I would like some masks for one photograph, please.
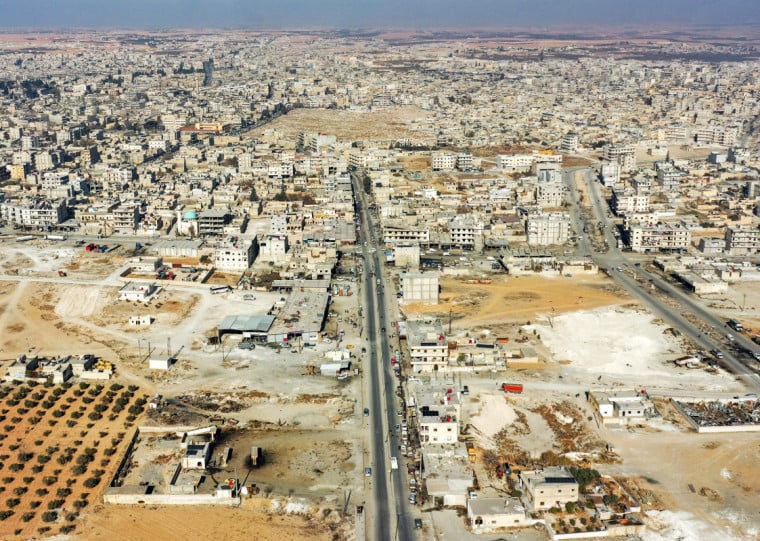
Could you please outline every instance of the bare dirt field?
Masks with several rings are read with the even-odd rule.
[[[549,315],[632,302],[619,294],[612,282],[603,276],[562,277],[552,278],[525,276],[502,279],[495,278],[491,284],[470,284],[464,280],[444,277],[441,282],[442,291],[439,305],[409,304],[402,309],[408,318],[430,316],[448,319],[450,310],[454,319],[453,329],[490,328],[507,323],[523,323]]]
[[[392,140],[419,135],[414,129],[413,121],[427,118],[429,113],[414,107],[400,107],[378,112],[360,113],[345,111],[317,109],[296,109],[278,118],[266,125],[266,129],[275,129],[281,132],[286,139],[295,140],[298,133],[303,131],[324,132],[335,135],[340,140],[369,139]],[[252,136],[259,136],[263,134],[263,129],[253,131]]]
[[[3,427],[0,433],[0,472],[2,476],[0,512],[0,538],[5,539],[27,539],[34,536],[68,532],[79,528],[79,512],[98,503],[118,461],[119,454],[125,446],[125,436],[142,410],[145,400],[135,387],[126,388],[117,384],[104,385],[84,383],[73,386],[59,386],[27,384],[0,388]]]
[[[3,338],[0,344],[5,358],[12,358],[23,352],[34,350],[46,355],[81,353],[87,352],[110,358],[121,345],[117,337],[103,332],[95,325],[91,328],[84,328],[73,323],[70,319],[66,320],[57,313],[57,307],[62,298],[67,307],[65,313],[68,318],[69,310],[73,317],[94,314],[101,301],[101,287],[93,286],[87,288],[65,284],[51,284],[21,281],[15,286],[11,293],[4,297],[4,309],[0,317],[0,334]],[[74,288],[73,293],[67,293],[68,288]]]
[[[755,540],[760,532],[760,520],[757,511],[760,507],[760,444],[756,434],[734,434],[654,433],[633,429],[607,429],[602,431],[602,436],[625,454],[625,464],[612,467],[622,473],[640,475],[643,479],[641,485],[656,494],[666,508],[685,510],[667,512],[662,516],[656,513],[652,516],[659,519],[649,525],[656,528],[645,540],[686,539],[722,539]]]
[[[215,508],[210,513],[207,507],[135,506],[124,507],[110,506],[100,506],[86,518],[83,527],[87,533],[77,537],[89,540],[104,540],[121,539],[129,541],[179,540],[221,538],[231,541],[279,541],[295,539],[326,541],[333,539],[333,532],[322,521],[308,513],[308,508],[301,514],[287,514],[283,511],[271,512],[275,506],[266,498],[246,500],[241,508]]]

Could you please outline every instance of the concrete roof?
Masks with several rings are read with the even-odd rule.
[[[467,503],[471,514],[476,515],[516,514],[525,514],[525,509],[517,498],[479,498],[475,499],[470,499]]]

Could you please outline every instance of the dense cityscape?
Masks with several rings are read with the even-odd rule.
[[[760,530],[760,400],[760,42],[755,34],[704,29],[691,32],[363,31],[7,31],[0,35],[0,397],[0,538],[189,539],[207,535],[229,539],[422,540],[584,539],[601,537],[642,541],[756,539]]]

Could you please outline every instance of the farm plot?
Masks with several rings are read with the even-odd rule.
[[[21,385],[0,387],[0,524],[0,539],[28,539],[36,536],[72,533],[77,527],[79,514],[90,504],[98,502],[116,466],[116,461],[126,433],[141,413],[146,402],[145,398],[137,394],[138,388],[134,386],[126,388],[116,383],[106,386],[86,383],[55,385],[30,382]]]

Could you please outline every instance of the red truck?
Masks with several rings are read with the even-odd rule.
[[[523,392],[523,385],[515,383],[502,383],[502,391],[510,393],[516,393],[518,394]]]

